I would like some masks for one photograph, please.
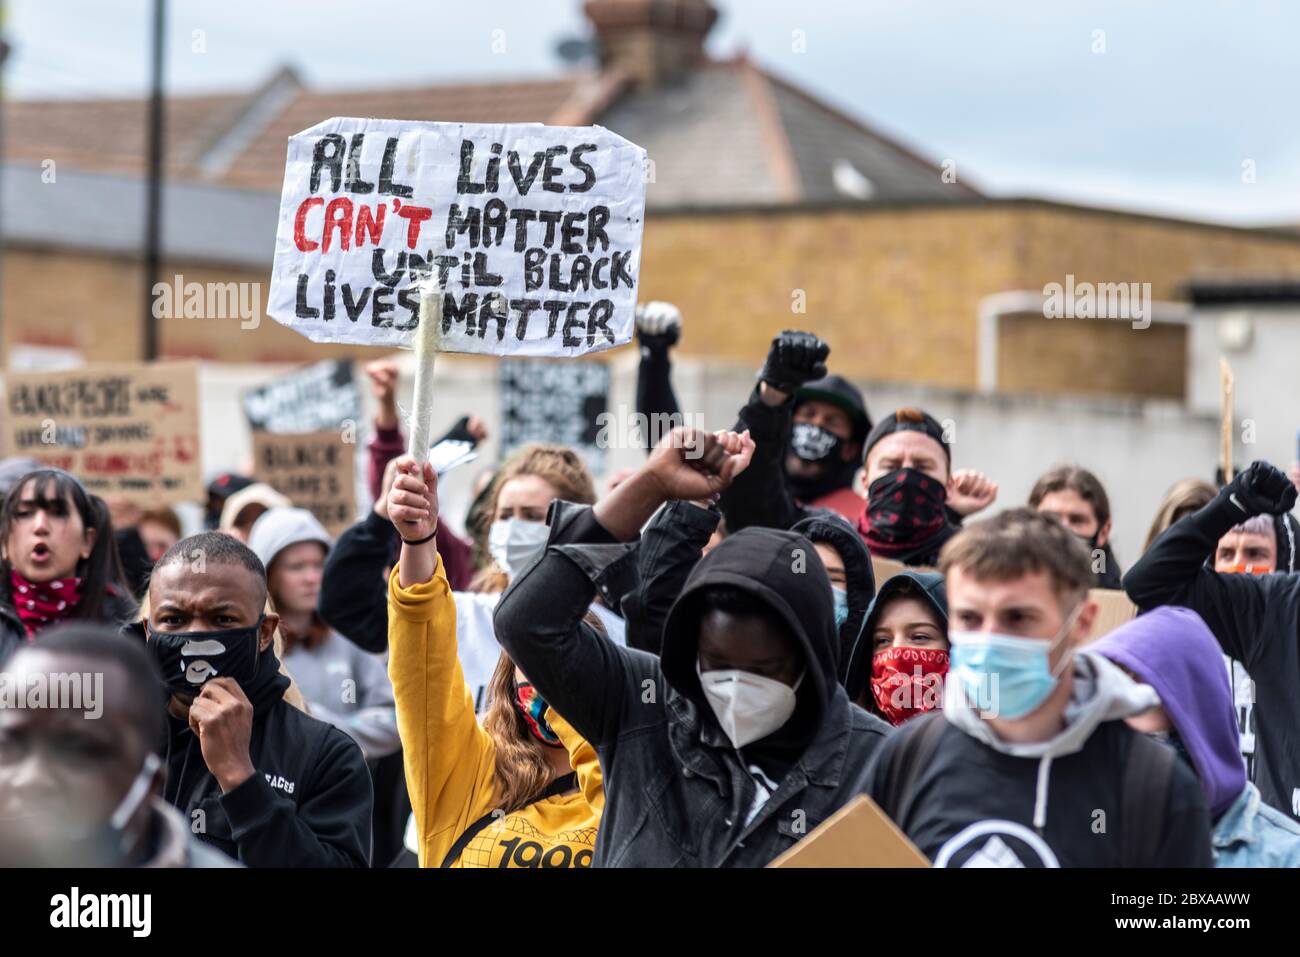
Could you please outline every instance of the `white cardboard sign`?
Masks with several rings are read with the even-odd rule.
[[[645,205],[645,150],[600,127],[555,127],[538,124],[473,124],[334,118],[290,137],[268,308],[271,317],[315,341],[413,348],[420,304],[420,284],[432,278],[445,288],[439,351],[519,356],[569,357],[622,345],[632,339]]]

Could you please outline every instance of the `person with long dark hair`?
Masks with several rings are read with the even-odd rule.
[[[133,618],[136,608],[122,574],[107,504],[87,490],[76,477],[60,469],[41,468],[23,475],[0,505],[0,660],[52,624],[68,620],[97,621],[117,627]]]

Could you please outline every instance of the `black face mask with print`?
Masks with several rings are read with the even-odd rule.
[[[148,644],[159,663],[165,685],[172,692],[191,697],[197,696],[206,682],[217,677],[232,677],[243,689],[250,686],[258,672],[260,631],[263,617],[259,616],[257,623],[249,627],[214,631],[164,632],[147,629]]]
[[[845,440],[812,423],[800,422],[792,426],[789,448],[790,453],[802,461],[823,466],[815,475],[808,477],[799,477],[787,474],[787,481],[796,498],[805,505],[842,488],[851,488],[858,464],[853,461],[844,462],[843,455]]]
[[[836,463],[840,461],[844,440],[818,425],[807,422],[801,422],[793,424],[789,449],[801,460],[811,463]]]
[[[873,545],[904,547],[929,540],[946,525],[945,505],[946,489],[944,483],[915,469],[902,467],[878,478],[869,486],[866,513],[869,541]]]

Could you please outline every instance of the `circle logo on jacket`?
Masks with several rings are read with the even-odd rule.
[[[1060,864],[1054,852],[1038,834],[1021,824],[1004,820],[991,819],[971,824],[943,844],[933,862],[934,867],[969,868],[1059,868]]]

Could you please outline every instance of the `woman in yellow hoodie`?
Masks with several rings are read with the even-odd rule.
[[[438,518],[435,474],[406,455],[397,462],[397,474],[388,498],[388,513],[403,539],[399,560],[389,578],[389,666],[405,760],[407,785],[418,833],[418,856],[421,867],[586,867],[591,863],[603,802],[600,770],[595,750],[542,701],[508,657],[502,654],[489,684],[490,704],[480,727],[457,654],[455,602],[434,542]]]

